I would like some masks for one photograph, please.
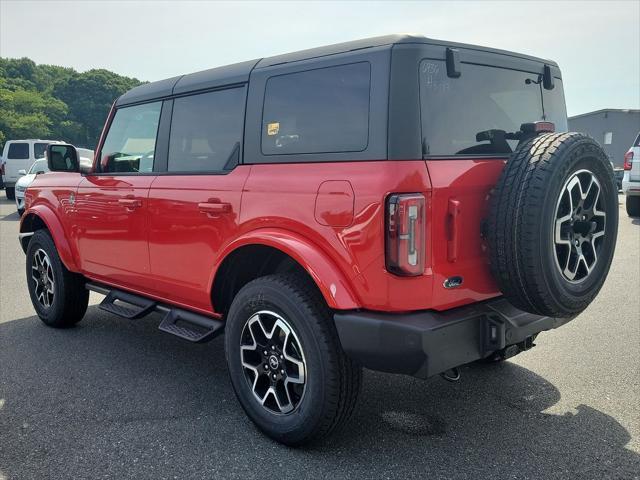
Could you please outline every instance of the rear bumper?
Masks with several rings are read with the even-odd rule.
[[[519,310],[502,297],[442,312],[428,311],[404,314],[391,314],[376,312],[357,312],[335,313],[334,319],[342,346],[346,353],[365,367],[384,372],[408,374],[420,378],[427,378],[455,367],[487,357],[497,351],[505,351],[509,346],[531,345],[531,337],[542,331],[556,328],[568,322],[572,318],[554,318],[535,315]]]

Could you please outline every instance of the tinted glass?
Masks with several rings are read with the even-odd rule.
[[[370,81],[370,65],[366,62],[319,69],[272,77],[267,81],[264,104],[262,130],[262,151],[264,155],[277,154],[293,154],[361,151],[367,148],[368,140]]]
[[[146,104],[122,108],[118,109],[111,124],[101,152],[101,163],[104,172],[151,172],[153,168],[155,146],[162,101]]]
[[[35,159],[38,159],[46,157],[45,156],[46,146],[47,148],[48,143],[35,143],[34,146],[34,155]]]
[[[10,159],[29,159],[29,143],[10,143],[7,158]]]
[[[233,169],[238,164],[244,117],[245,88],[234,88],[174,99],[174,103],[169,144],[168,171],[177,172],[213,172]]]
[[[46,159],[42,160],[39,160],[33,163],[31,167],[28,172],[30,174],[34,174],[38,172],[48,172],[49,170]]]
[[[476,135],[489,130],[501,130],[505,132],[518,132],[522,123],[546,120],[556,123],[556,131],[565,131],[567,127],[566,113],[561,81],[557,79],[554,90],[544,91],[544,112],[540,85],[533,82],[538,81],[538,74],[500,68],[467,64],[462,64],[462,75],[458,78],[447,77],[445,62],[424,59],[420,65],[420,94],[422,127],[426,154],[433,155],[478,154],[509,154],[517,144],[517,140],[505,140],[498,135],[484,135],[492,140],[484,140]]]

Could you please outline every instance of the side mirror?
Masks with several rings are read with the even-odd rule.
[[[18,175],[23,176],[27,174],[25,169],[21,169],[18,171]]]
[[[57,172],[79,172],[79,159],[76,148],[72,145],[64,144],[49,144],[47,147],[47,162],[50,171]]]

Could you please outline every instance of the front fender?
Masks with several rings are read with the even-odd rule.
[[[62,262],[68,270],[75,272],[79,272],[79,268],[73,255],[71,249],[61,222],[53,210],[45,205],[41,204],[29,208],[23,215],[20,222],[20,233],[28,233],[37,229],[35,226],[39,223],[36,218],[42,222],[50,232],[58,253]]]
[[[213,286],[218,269],[226,257],[239,248],[249,245],[262,245],[278,249],[292,258],[307,271],[317,285],[329,308],[343,310],[356,309],[361,307],[360,303],[350,286],[345,276],[328,256],[309,240],[301,236],[286,230],[274,229],[260,229],[249,232],[231,243],[221,252],[215,265],[210,283],[210,289]]]

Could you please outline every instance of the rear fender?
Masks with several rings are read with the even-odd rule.
[[[79,269],[68,242],[61,222],[54,212],[47,206],[40,204],[32,207],[22,216],[20,224],[20,233],[28,233],[34,231],[33,225],[35,216],[42,221],[50,233],[62,262],[68,270],[79,273]]]
[[[252,231],[228,245],[219,255],[210,280],[210,290],[212,289],[218,269],[226,257],[238,248],[249,245],[262,245],[278,249],[292,258],[310,275],[322,294],[328,306],[333,309],[343,310],[360,308],[360,303],[350,286],[345,275],[341,272],[330,258],[315,245],[305,238],[285,230],[275,229],[262,229]]]

